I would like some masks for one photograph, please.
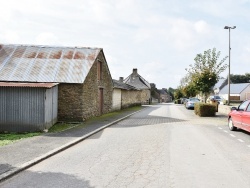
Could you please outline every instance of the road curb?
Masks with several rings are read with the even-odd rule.
[[[53,151],[48,152],[45,154],[32,160],[25,163],[20,166],[10,170],[7,172],[0,175],[0,182],[1,182],[29,168],[34,165],[39,163],[44,160],[50,158],[50,157],[59,153],[75,145],[93,135],[103,130],[108,127],[121,121],[143,110],[147,108],[144,108],[140,110],[127,115],[110,123],[103,126],[81,137],[72,141],[57,148],[52,150]]]

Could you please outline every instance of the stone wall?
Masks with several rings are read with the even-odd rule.
[[[232,106],[225,105],[219,104],[218,107],[218,112],[223,114],[228,115],[231,110],[231,108]]]
[[[144,104],[149,104],[149,100],[151,97],[151,93],[150,89],[146,89],[148,90],[141,90],[141,103]]]
[[[99,93],[100,88],[103,88],[103,108],[102,112],[107,113],[111,111],[112,107],[112,96],[113,84],[111,76],[105,59],[102,50],[98,56],[96,60],[90,70],[83,84],[59,84],[58,99],[58,121],[82,121],[91,117],[101,115],[100,106],[100,91]],[[97,69],[98,59],[102,62],[102,79],[98,81],[98,67]]]
[[[81,84],[59,84],[58,89],[58,121],[82,121],[83,101],[82,94],[83,96],[83,85]]]
[[[141,92],[143,91],[131,90],[122,90],[122,108],[126,108],[131,106],[140,105],[141,105]]]
[[[85,80],[83,90],[83,118],[86,119],[90,118],[90,117],[102,115],[100,113],[99,88],[103,88],[103,108],[102,113],[107,113],[111,111],[112,109],[112,96],[113,84],[111,76],[106,61],[102,52],[98,55],[97,59],[98,59],[103,63],[102,66],[102,79],[98,81],[97,72],[98,70],[97,65],[98,61],[96,60],[91,69]]]

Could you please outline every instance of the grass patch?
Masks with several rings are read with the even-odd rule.
[[[41,135],[42,133],[37,132],[35,133],[1,133],[0,136],[0,146],[2,146],[13,143],[14,142],[22,139],[31,137]]]
[[[95,117],[91,118],[82,124],[63,123],[57,123],[51,127],[48,131],[49,133],[53,133],[65,131],[66,130],[77,126],[80,128],[81,128],[88,125],[88,123],[96,121],[108,121],[110,117],[111,118],[115,116],[117,117],[124,112],[133,112],[140,110],[145,107],[139,106],[136,106],[128,108],[118,111],[111,112],[109,113],[101,115],[103,116]],[[2,146],[10,144],[19,140],[35,136],[38,136],[44,133],[40,132],[36,132],[34,133],[0,133],[0,146]]]
[[[72,128],[79,125],[76,124],[72,124],[62,123],[57,123],[53,125],[48,131],[50,133],[54,133],[59,132]]]
[[[0,146],[8,145],[9,144],[13,143],[22,139],[28,138],[41,135],[42,134],[44,134],[41,132],[36,132],[32,133],[0,133]],[[76,124],[58,123],[57,123],[51,127],[48,131],[48,132],[53,133],[60,132],[66,130],[75,126],[77,126]]]

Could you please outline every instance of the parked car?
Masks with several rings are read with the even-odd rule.
[[[237,129],[238,128],[245,130],[249,132],[250,132],[250,100],[247,100],[243,102],[237,107],[233,107],[232,106],[231,111],[228,116],[228,126],[231,131],[233,131]]]
[[[212,95],[214,96],[210,96],[207,100],[207,103],[210,103],[211,100],[214,100],[218,102],[218,104],[221,104],[225,105],[226,104],[226,100],[222,97],[217,95]]]
[[[183,103],[188,99],[186,98],[180,98],[181,100],[181,104],[185,104]]]
[[[195,102],[196,103],[201,101],[197,98],[189,98],[186,103],[185,106],[187,109],[194,109]]]

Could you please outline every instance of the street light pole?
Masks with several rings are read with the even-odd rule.
[[[230,39],[230,31],[231,29],[235,29],[237,27],[235,26],[232,27],[226,26],[225,25],[224,29],[228,29],[229,31],[229,57],[228,72],[228,105],[230,105],[230,56],[231,52]]]

